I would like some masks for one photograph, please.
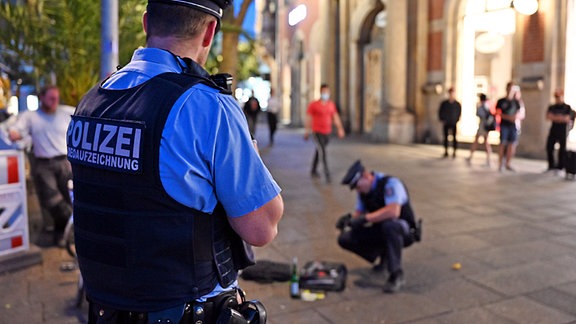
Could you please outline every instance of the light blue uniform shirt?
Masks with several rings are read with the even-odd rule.
[[[261,207],[279,194],[281,190],[263,163],[252,142],[243,112],[232,96],[221,94],[218,90],[203,84],[197,84],[185,92],[175,103],[168,116],[162,135],[160,146],[160,179],[168,194],[181,204],[210,214],[220,201],[229,217],[237,217],[242,216]],[[186,65],[183,61],[168,51],[155,48],[143,48],[135,51],[130,63],[110,77],[102,86],[106,89],[127,89],[138,85],[160,74],[168,72],[181,73]],[[224,290],[218,285],[215,290],[204,298],[212,297]]]
[[[385,185],[384,196],[384,200],[387,205],[394,203],[398,203],[399,205],[403,205],[408,202],[408,196],[405,188],[398,178],[394,177],[390,177]],[[356,210],[363,212],[366,212],[365,207],[360,198],[360,193],[357,200]],[[376,178],[372,185],[371,190],[375,190],[377,182],[386,175],[382,173],[374,173]]]

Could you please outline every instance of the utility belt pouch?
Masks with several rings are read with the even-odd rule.
[[[238,270],[246,268],[249,266],[255,265],[255,259],[253,250],[251,245],[250,245],[243,240],[235,233],[232,242],[232,256],[234,263],[235,269]]]
[[[265,307],[258,301],[246,301],[244,293],[241,289],[238,289],[223,293],[217,296],[210,298],[205,303],[193,303],[187,304],[184,314],[180,323],[183,324],[244,324],[265,324],[267,317]],[[242,303],[238,303],[237,295],[240,296]]]

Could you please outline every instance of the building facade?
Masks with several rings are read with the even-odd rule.
[[[526,109],[518,151],[522,156],[543,157],[545,141],[549,126],[545,114],[555,88],[565,88],[565,101],[576,108],[576,0],[313,0],[261,0],[261,9],[269,31],[275,34],[273,46],[267,45],[267,61],[271,68],[271,82],[281,96],[283,103],[282,119],[287,125],[302,126],[307,103],[318,97],[320,83],[329,84],[348,130],[376,141],[391,143],[439,143],[441,126],[437,116],[438,104],[446,97],[446,88],[453,87],[464,109],[457,134],[461,141],[470,141],[478,128],[475,113],[478,93],[485,93],[494,102],[505,95],[505,83],[512,81],[520,85]],[[523,6],[531,3],[537,5],[535,13],[523,11]],[[498,133],[493,131],[491,141],[498,144]],[[269,39],[263,27],[262,40]]]

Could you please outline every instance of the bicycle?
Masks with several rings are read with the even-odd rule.
[[[68,254],[76,260],[72,263],[64,264],[61,265],[62,270],[70,271],[78,268],[77,263],[77,256],[75,247],[74,232],[74,218],[72,213],[69,218],[67,223],[63,234],[64,246]],[[79,308],[82,306],[83,301],[85,297],[85,292],[83,282],[83,278],[80,272],[78,281],[76,301],[75,305]],[[73,184],[71,179],[68,184],[71,201],[73,201]]]

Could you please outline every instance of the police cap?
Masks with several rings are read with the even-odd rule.
[[[346,174],[342,180],[342,184],[345,185],[349,185],[350,189],[353,190],[356,186],[362,175],[365,169],[360,160],[357,160],[348,170]]]
[[[232,2],[232,0],[148,0],[148,3],[161,3],[177,5],[186,6],[190,7],[209,14],[214,16],[220,20],[223,14],[223,10],[227,8]]]

